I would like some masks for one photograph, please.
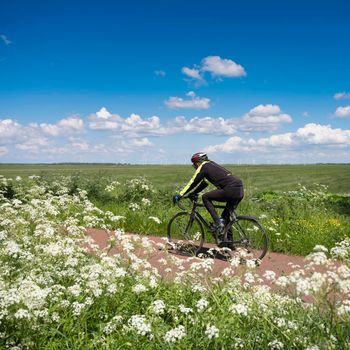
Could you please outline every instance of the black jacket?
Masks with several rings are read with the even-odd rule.
[[[233,187],[238,187],[243,186],[242,182],[239,178],[234,176],[226,169],[216,163],[212,161],[205,161],[197,168],[195,173],[191,179],[188,183],[180,193],[182,196],[189,192],[194,188],[202,181],[196,192],[199,192],[203,189],[208,186],[207,180],[208,181],[218,188],[222,189],[228,186]]]

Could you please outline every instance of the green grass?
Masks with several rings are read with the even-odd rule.
[[[349,283],[350,240],[344,240],[328,256],[343,256],[344,266],[329,273],[315,273],[312,266],[272,282],[271,277],[263,276],[262,282],[273,283],[281,293],[273,292],[254,286],[255,270],[237,268],[237,261],[232,260],[228,271],[212,280],[214,259],[191,260],[191,269],[185,269],[185,260],[177,259],[176,264],[183,264],[184,271],[177,274],[175,281],[161,278],[148,260],[160,249],[138,236],[131,238],[118,232],[108,243],[109,248],[118,247],[118,253],[108,257],[100,248],[89,254],[82,248],[88,246],[83,227],[92,226],[112,229],[120,225],[106,209],[126,216],[123,224],[128,227],[152,232],[166,223],[177,209],[168,204],[173,188],[162,187],[143,179],[130,180],[136,176],[129,173],[122,179],[114,175],[94,173],[86,177],[66,176],[45,173],[42,177],[19,181],[0,178],[0,349],[165,349],[262,349],[293,349],[297,350],[348,349],[350,344]],[[348,208],[348,197],[328,193],[324,187],[317,186],[313,189],[299,187],[297,191],[256,191],[242,203],[242,210],[266,215],[263,221],[270,234],[271,248],[278,250],[306,250],[318,241],[340,241],[343,233],[348,234],[348,217],[337,212]],[[313,262],[327,258],[318,246],[318,253],[314,253]],[[164,223],[158,226],[147,217],[158,214]],[[104,188],[117,178],[121,181],[109,192]],[[167,267],[173,267],[172,254],[167,254],[164,260]],[[90,202],[89,197],[106,210],[102,212]],[[144,260],[132,253],[141,250],[145,253]],[[138,204],[141,208],[135,212],[130,209],[131,204]],[[151,205],[143,203],[142,198],[150,199]],[[305,303],[303,298],[309,298],[313,303]]]
[[[290,190],[295,189],[298,183],[308,186],[314,183],[323,184],[329,186],[329,191],[333,193],[344,194],[350,194],[350,164],[332,164],[328,165],[258,165],[254,166],[238,165],[228,165],[227,167],[235,174],[243,179],[247,191]],[[37,175],[45,174],[56,175],[65,175],[80,174],[81,176],[93,179],[99,176],[114,177],[123,180],[140,176],[144,176],[156,186],[158,187],[174,189],[184,184],[193,174],[193,170],[192,166],[178,165],[71,165],[14,165],[0,164],[0,175],[7,177]]]
[[[339,241],[350,236],[350,165],[289,165],[234,166],[226,166],[235,174],[243,179],[245,190],[245,197],[238,209],[239,214],[249,215],[258,217],[266,228],[269,238],[269,250],[279,252],[302,255],[308,254],[315,245],[321,244],[329,248]],[[116,223],[116,228],[122,228],[129,232],[165,236],[167,232],[167,225],[172,216],[179,211],[179,207],[173,205],[171,199],[187,182],[193,174],[193,168],[189,166],[177,166],[103,165],[0,165],[0,175],[13,178],[13,184],[7,187],[7,196],[17,196],[15,176],[22,176],[24,185],[30,175],[36,174],[42,176],[38,183],[43,183],[55,193],[62,183],[68,188],[68,193],[73,194],[80,188],[86,190],[89,198],[97,207],[124,218]],[[203,208],[202,213],[208,221],[212,220]],[[106,187],[118,181],[111,191],[107,191]],[[157,217],[162,223],[156,223],[151,217]],[[206,234],[206,241],[212,241],[210,234]]]

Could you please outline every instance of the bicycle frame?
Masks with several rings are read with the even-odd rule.
[[[216,244],[220,247],[226,247],[232,250],[230,243],[233,243],[233,251],[237,247],[241,247],[258,260],[263,258],[266,254],[268,247],[268,237],[265,230],[256,217],[244,215],[238,215],[235,207],[229,210],[228,217],[228,222],[226,223],[222,232],[216,232],[216,230],[211,228],[206,218],[202,216],[198,209],[200,207],[205,207],[204,205],[198,203],[198,196],[184,196],[183,199],[190,199],[192,208],[185,208],[178,202],[177,204],[182,211],[176,214],[170,221],[168,225],[168,240],[171,241],[171,225],[178,216],[183,217],[183,215],[189,215],[190,217],[187,223],[187,227],[183,230],[182,235],[187,235],[195,220],[200,227],[201,234],[200,243],[200,248],[202,247],[205,237],[205,231],[212,233]],[[215,208],[225,209],[227,205],[214,205]],[[193,238],[184,236],[185,241],[189,241]],[[230,237],[232,233],[232,238]]]
[[[242,231],[243,231],[237,222],[237,216],[238,216],[234,209],[229,212],[230,221],[226,224],[224,229],[223,234],[224,241],[227,241],[227,234],[230,228],[235,224],[235,226],[237,230],[240,237],[240,240],[235,241],[234,239],[233,243],[241,243],[243,238],[244,240],[245,238],[243,234],[242,236]],[[193,202],[191,213],[190,212],[191,221],[196,217],[198,218],[200,222],[204,225],[207,230],[209,229],[209,225],[205,218],[201,215],[197,209],[197,207],[206,207],[202,204],[198,204],[198,203],[197,199],[193,200],[188,197],[183,197],[189,199]],[[214,205],[215,208],[220,208],[224,209],[226,207],[222,205]],[[217,237],[215,233],[215,238],[217,242]]]

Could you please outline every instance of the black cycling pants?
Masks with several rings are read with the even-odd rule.
[[[227,222],[229,218],[229,214],[231,210],[237,206],[243,198],[244,196],[243,186],[227,186],[224,188],[211,191],[204,194],[202,196],[203,203],[215,222],[218,222],[219,217],[213,205],[212,201],[226,202],[226,206],[222,213],[221,217]]]

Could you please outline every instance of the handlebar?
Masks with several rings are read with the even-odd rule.
[[[180,205],[182,204],[180,202],[185,199],[189,199],[192,203],[192,204],[196,204],[198,200],[198,195],[188,195],[181,197],[179,201],[176,203],[179,208],[183,210],[188,210],[184,207]]]

